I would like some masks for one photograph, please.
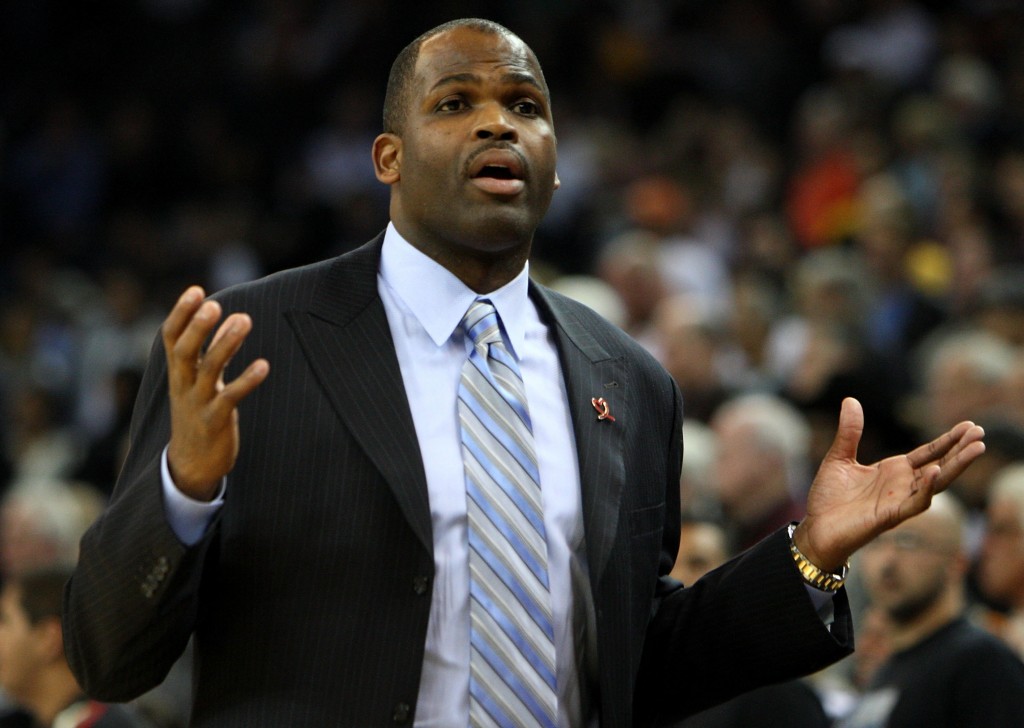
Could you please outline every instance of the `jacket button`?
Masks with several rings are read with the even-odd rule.
[[[423,595],[427,593],[429,586],[430,578],[427,576],[418,576],[413,579],[413,590],[416,595]]]
[[[409,719],[411,711],[410,707],[407,703],[401,702],[395,705],[393,715],[393,720],[395,723],[402,724],[406,723]]]

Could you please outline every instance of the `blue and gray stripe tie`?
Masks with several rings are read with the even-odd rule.
[[[476,300],[461,321],[464,330],[475,346],[463,368],[457,397],[466,484],[469,531],[471,646],[470,673],[470,726],[556,726],[557,708],[553,629],[540,484],[531,423],[521,376],[517,365],[502,341],[497,312],[488,300]]]

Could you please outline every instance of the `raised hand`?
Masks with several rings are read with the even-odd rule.
[[[903,455],[893,456],[870,465],[862,465],[855,460],[864,425],[864,415],[860,402],[849,397],[843,401],[837,434],[816,475],[807,497],[807,515],[797,528],[794,537],[797,547],[813,564],[828,571],[836,571],[858,549],[880,533],[927,509],[933,495],[945,489],[985,450],[982,428],[970,422],[962,422],[934,440]]]
[[[201,349],[223,313],[217,301],[205,300],[203,288],[192,286],[183,293],[162,325],[162,336],[167,360],[171,423],[171,436],[168,448],[168,464],[175,486],[189,497],[209,501],[215,496],[222,479],[233,467],[239,451],[238,403],[264,381],[269,372],[269,363],[263,359],[254,360],[240,376],[226,384],[223,371],[253,327],[250,317],[243,313],[232,314],[221,324],[205,352]]]

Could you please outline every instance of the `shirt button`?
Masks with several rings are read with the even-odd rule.
[[[409,719],[411,710],[409,704],[402,702],[395,705],[393,713],[393,720],[395,723],[402,724],[406,723]]]
[[[414,578],[413,581],[413,590],[416,595],[423,595],[427,593],[429,587],[430,577],[421,575]]]

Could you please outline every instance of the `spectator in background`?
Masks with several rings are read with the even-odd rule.
[[[32,716],[34,728],[141,728],[141,724],[124,709],[114,705],[106,705],[87,698],[70,671],[64,654],[61,619],[63,588],[71,574],[71,567],[24,572],[17,577],[5,579],[0,596],[0,685],[12,699]]]
[[[56,565],[73,566],[77,560],[79,540],[86,529],[103,510],[104,500],[97,490],[87,486],[59,481],[28,481],[8,493],[0,506],[0,576],[7,578],[38,569]]]
[[[729,558],[731,551],[725,530],[718,524],[712,521],[684,518],[680,528],[680,544],[678,554],[670,576],[688,585],[692,585],[709,571],[724,563]]]
[[[109,497],[127,452],[131,414],[142,376],[141,370],[127,368],[116,371],[112,376],[112,391],[114,418],[105,435],[91,441],[75,474],[75,478],[90,484]]]
[[[41,387],[30,387],[15,393],[8,428],[8,438],[5,444],[7,457],[12,466],[11,487],[17,487],[20,483],[35,480],[49,480],[69,477],[77,467],[82,457],[81,444],[76,432],[61,414],[54,396]]]
[[[993,481],[987,511],[987,522],[978,573],[980,587],[984,595],[1004,607],[1005,613],[994,612],[986,615],[986,625],[1009,645],[1024,661],[1024,460],[1000,470]]]
[[[683,437],[686,444],[686,455],[683,460],[680,477],[680,508],[684,516],[698,520],[709,520],[720,521],[722,516],[720,502],[714,485],[713,470],[717,447],[717,438],[713,430],[706,424],[695,419],[684,419],[683,428]]]
[[[658,238],[652,233],[633,230],[617,235],[603,247],[598,258],[597,274],[617,292],[624,308],[624,316],[621,327],[656,356],[661,355],[661,344],[654,330],[654,318],[659,304],[667,297],[669,289],[663,277],[659,263]]]
[[[853,713],[838,723],[843,728],[963,728],[1002,728],[1019,724],[1024,714],[1024,664],[1003,643],[965,619],[964,579],[968,563],[962,548],[963,510],[952,496],[940,494],[934,498],[930,510],[877,537],[863,549],[860,561],[868,594],[874,605],[885,611],[889,621],[892,653],[875,674]]]
[[[979,328],[995,335],[1015,347],[1024,347],[1024,265],[996,272],[983,283],[974,302],[971,318]]]
[[[943,333],[923,343],[920,351],[923,376],[923,404],[918,414],[918,427],[922,434],[942,431],[964,413],[969,413],[973,419],[994,412],[1003,402],[1005,380],[1011,373],[1016,355],[1012,345],[995,335],[981,330],[969,328]]]
[[[683,295],[693,300],[705,316],[720,316],[726,311],[731,293],[731,284],[727,266],[728,242],[704,217],[699,197],[693,189],[680,181],[667,176],[653,175],[636,180],[623,191],[628,220],[639,230],[654,234],[658,240],[658,268],[670,293]]]
[[[1024,446],[1024,432],[1012,419],[1007,403],[1006,382],[1011,375],[1017,354],[1011,345],[991,333],[973,328],[966,328],[937,334],[922,344],[918,353],[923,383],[920,400],[912,406],[911,415],[920,434],[942,431],[943,425],[966,413],[989,428],[995,436],[993,445],[987,452],[978,472],[966,472],[952,484],[950,490],[967,510],[966,548],[970,558],[975,558],[979,548],[990,479],[998,468],[1018,458]]]
[[[910,386],[907,358],[915,345],[946,320],[946,313],[933,298],[917,287],[909,274],[909,257],[919,243],[917,227],[912,208],[895,176],[883,173],[874,175],[863,182],[857,198],[858,224],[853,236],[853,242],[868,275],[871,294],[864,313],[866,320],[864,330],[865,349],[885,362],[884,376],[900,387]]]
[[[1012,365],[1003,383],[1003,400],[1008,418],[1019,426],[1024,427],[1024,347],[1017,351]]]
[[[721,505],[737,551],[745,550],[786,523],[798,521],[804,516],[803,497],[810,481],[809,464],[807,458],[810,432],[806,421],[798,411],[782,399],[768,394],[748,394],[728,401],[716,410],[711,420],[711,426],[718,438],[713,474]]]
[[[657,309],[654,320],[660,361],[679,387],[687,404],[686,418],[707,423],[718,406],[729,397],[730,389],[722,373],[719,347],[723,333],[715,318],[707,313],[697,300],[685,295],[672,295],[662,300]]]

